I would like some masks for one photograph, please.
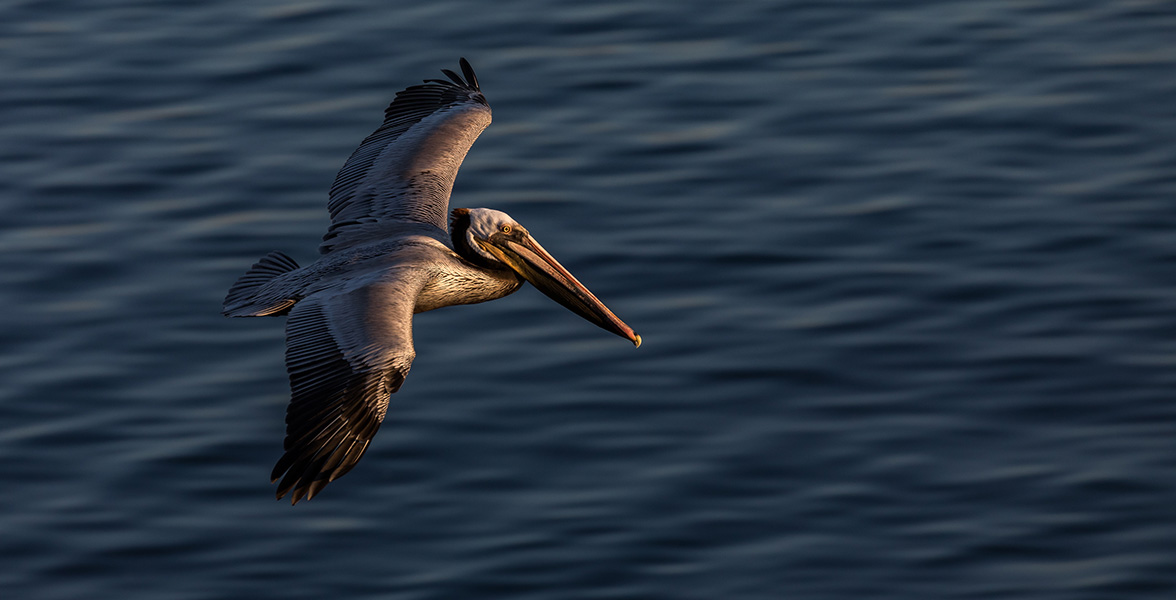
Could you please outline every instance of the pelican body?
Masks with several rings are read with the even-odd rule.
[[[399,92],[386,111],[384,123],[361,144],[338,173],[327,202],[332,222],[319,248],[322,257],[304,268],[280,251],[267,254],[229,289],[222,313],[231,317],[286,315],[286,363],[293,395],[286,416],[285,452],[272,471],[279,500],[290,492],[293,503],[314,497],[325,485],[350,471],[362,457],[385,417],[391,395],[401,387],[414,359],[411,315],[447,306],[485,302],[512,294],[527,280],[547,296],[591,322],[640,346],[641,338],[539,245],[525,228],[503,212],[485,208],[448,210],[449,197],[459,166],[476,138],[491,121],[491,111],[467,60],[459,61],[464,78],[449,70],[441,70],[450,80],[433,79]]]

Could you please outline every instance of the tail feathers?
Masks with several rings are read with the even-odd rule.
[[[260,289],[276,277],[299,268],[298,264],[293,259],[281,252],[274,251],[268,254],[256,263],[230,288],[223,305],[223,315],[232,317],[255,316],[273,316],[285,314],[296,303],[296,299],[267,297],[263,298],[254,297]]]

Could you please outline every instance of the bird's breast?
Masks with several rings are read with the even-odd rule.
[[[418,296],[414,312],[422,312],[447,306],[479,303],[500,298],[512,293],[521,287],[522,280],[511,271],[483,269],[462,261],[445,264],[436,269]]]

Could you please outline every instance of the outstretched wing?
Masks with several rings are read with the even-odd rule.
[[[339,172],[332,187],[328,206],[332,222],[319,251],[325,254],[337,248],[356,245],[378,239],[385,229],[423,223],[437,227],[443,235],[447,232],[448,201],[457,172],[470,147],[491,121],[491,111],[469,63],[462,57],[460,64],[465,79],[448,69],[441,70],[451,81],[429,80],[401,91],[386,110],[384,123],[358,147]]]
[[[286,419],[285,453],[273,468],[272,481],[281,480],[276,495],[280,499],[293,489],[292,502],[311,498],[330,482],[348,472],[360,460],[384,418],[391,394],[400,388],[414,358],[411,329],[413,309],[421,285],[402,271],[391,271],[375,282],[358,283],[339,293],[317,293],[300,301],[291,311],[287,325],[287,367],[293,392]]]

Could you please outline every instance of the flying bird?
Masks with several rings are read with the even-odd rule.
[[[256,263],[228,290],[222,313],[229,317],[286,316],[286,363],[292,394],[286,417],[285,452],[271,472],[278,500],[290,492],[292,503],[311,498],[358,463],[385,418],[391,395],[401,387],[414,359],[412,315],[447,306],[485,302],[507,296],[527,282],[584,319],[641,346],[641,339],[540,245],[523,226],[503,212],[486,208],[447,208],[458,169],[472,144],[491,121],[491,110],[468,61],[459,60],[463,76],[443,68],[448,80],[432,79],[399,92],[385,112],[383,124],[364,140],[339,171],[328,195],[331,224],[320,245],[319,259],[303,268],[282,252],[271,252]]]

